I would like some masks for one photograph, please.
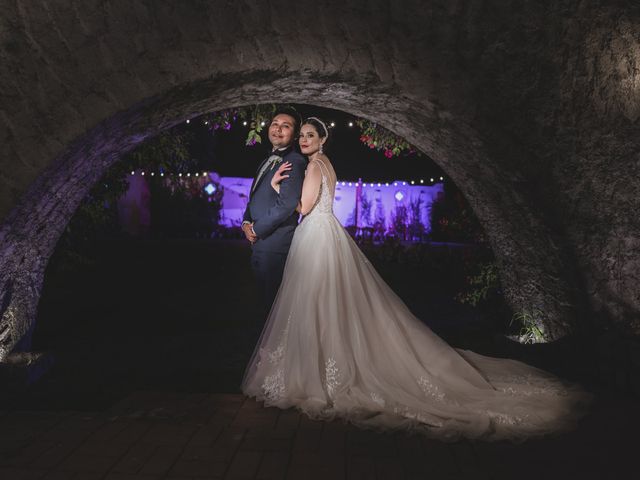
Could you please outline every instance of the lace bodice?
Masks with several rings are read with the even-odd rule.
[[[322,178],[317,200],[314,207],[307,215],[307,217],[320,213],[333,213],[333,207],[335,192],[335,183],[328,167],[319,159],[312,160],[317,162],[320,167]]]

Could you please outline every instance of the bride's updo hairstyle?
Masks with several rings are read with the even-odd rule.
[[[328,128],[324,122],[317,117],[309,117],[303,121],[302,125],[308,124],[313,126],[317,130],[318,134],[321,139],[328,138],[324,145],[325,146],[327,145],[329,134]]]

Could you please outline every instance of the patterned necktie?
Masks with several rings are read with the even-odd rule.
[[[276,160],[281,160],[282,158],[281,156],[274,154],[272,154],[264,164],[261,169],[256,178],[252,191],[253,192],[259,183],[263,175],[264,175],[268,168],[272,166]]]

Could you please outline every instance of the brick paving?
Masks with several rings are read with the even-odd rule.
[[[637,400],[601,393],[592,411],[572,433],[518,444],[465,441],[445,443],[400,433],[378,433],[359,429],[341,422],[316,422],[291,410],[267,408],[238,394],[207,394],[136,392],[103,412],[2,411],[0,437],[0,480],[74,480],[297,479],[475,479],[634,478],[640,411]]]

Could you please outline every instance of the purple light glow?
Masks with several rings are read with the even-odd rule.
[[[356,207],[356,197],[360,196],[358,227],[371,227],[375,224],[383,223],[386,229],[390,228],[396,215],[396,208],[414,205],[420,200],[420,218],[426,232],[430,232],[430,221],[429,216],[431,205],[444,191],[443,183],[428,185],[407,185],[399,189],[377,188],[379,182],[371,182],[370,186],[375,188],[359,188],[365,183],[339,181],[339,193],[334,200],[334,213],[342,225],[349,226],[353,224]],[[205,178],[199,177],[204,192],[210,197],[216,192],[218,184],[223,188],[222,205],[219,224],[228,227],[240,226],[250,193],[253,178],[229,177],[220,177],[214,172],[206,172]],[[136,175],[130,178],[130,190],[121,200],[121,215],[126,217],[131,216],[129,212],[142,210],[148,213],[148,205],[141,203],[144,196],[139,189],[146,188],[148,175],[144,177]],[[364,214],[361,209],[365,203],[373,206],[370,212]],[[124,222],[134,223],[135,218],[125,218]],[[404,182],[396,181],[391,184],[397,186]],[[178,177],[187,177],[179,173]]]

